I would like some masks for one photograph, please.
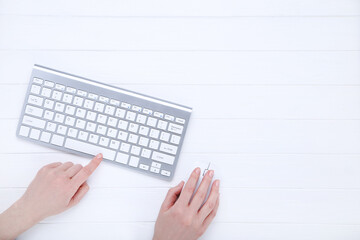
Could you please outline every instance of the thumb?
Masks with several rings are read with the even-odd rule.
[[[169,208],[173,206],[178,197],[181,192],[182,188],[184,184],[184,181],[181,181],[178,185],[174,187],[169,189],[169,190],[161,207],[161,210],[165,211],[169,209]]]
[[[87,182],[84,182],[79,188],[72,198],[71,199],[68,206],[69,208],[75,205],[80,202],[80,201],[85,195],[88,192],[89,188],[89,184],[88,186]]]

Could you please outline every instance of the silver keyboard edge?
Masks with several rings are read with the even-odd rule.
[[[63,77],[70,78],[74,80],[93,85],[98,87],[105,88],[109,90],[114,91],[131,96],[154,102],[160,104],[188,112],[192,113],[192,109],[184,107],[174,104],[160,100],[156,99],[136,93],[132,92],[129,92],[123,89],[121,89],[104,84],[82,78],[54,70],[43,67],[38,65],[34,65],[33,68],[39,70],[58,75]]]

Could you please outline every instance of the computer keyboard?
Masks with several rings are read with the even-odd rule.
[[[34,65],[22,112],[20,118],[17,131],[17,136],[52,148],[85,156],[93,156],[99,153],[103,154],[104,159],[125,167],[153,176],[168,180],[172,179],[178,160],[192,109],[184,106],[98,82],[45,67],[38,65]]]

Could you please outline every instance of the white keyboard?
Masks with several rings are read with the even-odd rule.
[[[37,65],[34,66],[17,131],[18,136],[46,146],[85,156],[93,156],[101,152],[105,159],[122,166],[163,179],[171,180],[174,174],[192,109],[184,106],[130,91],[118,88],[73,75]]]

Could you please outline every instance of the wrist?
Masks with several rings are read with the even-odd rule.
[[[34,215],[31,210],[31,206],[27,205],[23,198],[21,198],[17,201],[9,208],[0,215],[0,240],[7,239],[15,239],[19,235],[34,225],[41,220]]]

